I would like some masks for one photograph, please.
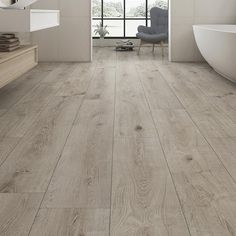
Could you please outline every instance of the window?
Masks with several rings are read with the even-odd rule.
[[[157,6],[161,8],[167,9],[168,5],[168,0],[93,0],[93,32],[97,24],[101,23],[105,26],[106,25],[109,32],[108,38],[131,38],[136,37],[137,29],[138,25],[143,25],[150,26],[150,16],[149,12],[152,7]],[[97,36],[93,34],[94,37],[98,37]]]

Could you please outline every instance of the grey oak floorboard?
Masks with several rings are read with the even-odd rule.
[[[236,115],[236,86],[215,73],[206,63],[171,63],[161,56],[159,49],[153,55],[150,48],[143,48],[139,56],[135,52],[119,53],[110,48],[95,48],[93,63],[43,63],[27,74],[0,90],[0,235],[7,236],[116,236],[186,236],[227,236],[236,234],[236,177],[235,173]]]
[[[16,194],[0,193],[0,207],[1,205],[0,214],[0,236],[28,236],[30,229],[38,210],[41,201],[43,197],[43,194],[36,193],[28,194]]]
[[[208,98],[210,99],[208,100],[224,113],[235,123],[236,123],[236,94],[230,93],[229,93],[222,96],[217,96]]]
[[[164,79],[162,75],[159,71],[157,66],[152,63],[141,62],[143,63],[141,64],[137,64],[136,67],[140,79],[143,85],[144,89],[145,90],[148,102],[152,109],[183,109],[183,106],[172,91],[171,90],[171,89],[167,83]]]
[[[57,82],[53,84],[40,83],[35,86],[24,96],[18,101],[15,101],[16,98],[13,95],[12,99],[15,103],[5,114],[0,117],[0,143],[1,141],[0,150],[0,165],[4,162],[10,153],[15,147],[31,126],[38,118],[39,115],[47,105],[53,98],[61,86],[61,82]],[[54,69],[51,64],[49,72],[45,75],[42,70],[41,75],[41,80],[45,80],[52,77],[52,75],[57,78],[60,78],[60,73],[63,71],[67,71],[69,75],[69,71],[71,66],[63,64],[57,64]],[[32,71],[32,75],[29,74],[27,78],[31,78],[33,80],[40,75],[35,75],[34,71]],[[39,66],[38,70],[43,67]]]
[[[111,225],[111,235],[117,236],[138,235],[155,235],[159,236],[172,235],[178,235],[185,236],[189,235],[188,229],[183,215],[181,209],[170,174],[167,167],[161,147],[156,139],[130,138],[115,139],[114,152],[112,187]]]
[[[1,166],[3,162],[7,159],[8,156],[11,152],[16,146],[21,139],[22,138],[12,137],[3,137],[5,138],[0,138],[0,166]]]
[[[0,192],[45,192],[47,187],[55,166],[59,158],[64,145],[82,100],[81,96],[71,98],[60,98],[53,100],[42,113],[37,121],[33,124],[31,128],[22,139],[0,168]]]
[[[59,96],[72,96],[85,95],[86,92],[88,88],[89,84],[91,80],[94,75],[96,67],[96,63],[80,63],[82,64],[75,63],[74,68],[70,73],[66,75],[66,79],[63,82],[61,87],[57,93],[56,95]]]
[[[96,75],[91,84],[86,95],[65,147],[61,158],[57,168],[50,184],[43,203],[43,207],[50,208],[110,208],[111,169],[113,134],[114,106],[115,76],[115,69],[110,67],[96,69]]]
[[[205,95],[199,87],[188,79],[192,77],[190,73],[187,69],[183,69],[183,66],[176,64],[178,65],[160,66],[159,68],[164,78],[172,89],[175,94],[181,102],[187,111],[198,126],[205,137],[236,137],[236,125],[230,117],[226,114],[222,108],[218,106]]]
[[[189,75],[178,67],[179,63],[177,64],[173,63],[175,64],[165,65],[159,65],[158,68],[159,71],[172,90],[172,91],[178,98],[186,110],[191,111],[189,110],[193,110],[196,112],[201,112],[206,110],[211,106],[207,100],[207,98],[205,94],[196,86],[190,81],[189,80]]]
[[[6,86],[0,89],[0,110],[4,110],[5,112],[8,110],[23,97],[42,81],[53,69],[49,64],[41,64],[32,70]],[[4,112],[1,113],[4,114]]]
[[[235,183],[214,152],[194,125],[185,110],[156,110],[153,111],[157,127],[159,131],[161,142],[178,192],[190,230],[191,235],[231,235],[235,234],[236,224],[236,187]]]
[[[235,94],[236,85],[233,83],[227,80],[218,74],[211,68],[208,66],[203,66],[207,64],[198,64],[188,63],[186,64],[178,64],[179,67],[188,74],[190,75],[189,78],[192,82],[202,90],[206,96],[215,97],[222,96],[226,96],[231,94]]]
[[[227,170],[234,179],[236,182],[236,171],[235,173],[236,165],[236,138],[228,137],[230,138],[208,138],[208,140],[210,144],[219,157],[222,162],[227,169]]]
[[[30,236],[109,236],[109,209],[40,209],[35,222],[31,231]]]
[[[127,59],[125,54],[119,55],[117,66],[117,76],[115,130],[112,182],[111,223],[111,235],[123,236],[130,235],[189,235],[189,233],[173,183],[160,145],[147,101],[139,78],[145,79],[157,75],[152,73],[144,74],[144,68],[150,71],[151,66],[144,62],[144,67],[140,68],[136,65],[139,61],[137,57],[133,66],[131,56]],[[172,97],[176,102],[177,108],[183,108],[174,95]],[[159,84],[162,82],[166,89],[170,92],[167,85],[163,79]],[[157,86],[156,82],[152,82]],[[154,86],[153,89],[158,88]]]
[[[98,49],[97,52],[94,57],[96,57],[93,59],[97,62],[96,63],[97,68],[112,67],[116,67],[116,62],[117,64],[116,58],[117,60],[117,54],[113,47],[104,47],[102,50]]]
[[[126,137],[130,136],[137,137],[156,137],[155,127],[151,118],[149,109],[143,92],[142,87],[138,79],[138,73],[135,65],[125,63],[125,59],[120,58],[118,62],[116,75],[117,79],[116,94],[116,108],[115,131],[115,137]]]

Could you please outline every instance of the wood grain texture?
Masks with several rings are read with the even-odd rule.
[[[105,46],[102,50],[98,48],[98,49],[94,56],[94,60],[96,63],[98,68],[116,67],[117,61],[117,54],[115,50],[113,50],[112,46],[111,48],[107,48]]]
[[[61,87],[61,83],[59,82],[52,84],[38,83],[43,80],[49,78],[53,75],[55,77],[60,78],[60,74],[63,70],[68,72],[71,66],[65,65],[64,64],[51,71],[52,65],[45,66],[45,65],[40,66],[32,71],[32,75],[25,75],[27,79],[22,81],[22,83],[29,81],[30,86],[31,90],[27,92],[24,88],[28,86],[23,87],[23,89],[27,93],[23,96],[21,92],[21,86],[20,88],[13,86],[12,89],[16,89],[16,95],[12,96],[12,100],[16,99],[18,101],[13,104],[8,99],[10,99],[7,94],[7,100],[5,98],[6,105],[9,110],[4,113],[0,118],[0,138],[1,142],[0,147],[0,164],[5,161],[9,154],[16,146],[19,141],[24,136],[27,131],[31,126],[38,118],[39,114],[44,110],[47,105],[54,97],[56,93],[59,89]],[[41,78],[39,78],[39,74],[34,70],[38,70],[42,70],[41,74]],[[3,94],[10,89],[3,90]],[[21,98],[19,97],[21,94]],[[34,82],[30,81],[33,80]]]
[[[138,79],[138,73],[135,66],[121,62],[118,63],[117,69],[117,73],[116,100],[116,114],[115,137],[129,137],[131,136],[136,137],[156,137],[155,127],[152,121],[147,103],[141,84]]]
[[[188,66],[184,66],[180,64],[176,64],[178,65],[160,66],[160,70],[163,76],[173,90],[175,94],[181,102],[201,131],[205,137],[236,137],[236,125],[230,117],[225,113],[226,109],[223,109],[213,101],[204,93],[202,91],[198,85],[198,82],[196,82],[198,74],[188,70]],[[228,90],[231,91],[235,87],[230,84]],[[218,91],[218,95],[222,93],[222,91]],[[224,104],[222,104],[224,108]],[[233,115],[231,112],[231,116]],[[225,83],[228,84],[228,82]]]
[[[54,101],[47,107],[36,122],[32,126],[32,127],[17,146],[11,153],[0,169],[0,192],[44,192],[47,187],[55,166],[65,143],[81,102],[81,97],[76,97],[74,98],[61,98]]]
[[[32,193],[34,194],[0,194],[0,204],[1,208],[0,213],[0,236],[24,236],[28,235],[35,216],[38,210],[41,201],[44,194],[38,194]]]
[[[34,225],[30,234],[30,236],[109,236],[109,210],[103,209],[41,209],[37,217]]]
[[[2,137],[6,136],[11,137],[22,137],[31,125],[37,118],[42,109],[47,105],[61,85],[60,83],[55,83],[50,85],[41,83],[35,87],[19,101],[4,115],[0,119],[0,136]],[[52,76],[58,78],[61,72],[65,71],[65,66],[61,66],[54,71],[49,73],[44,79],[46,80],[51,78]]]
[[[72,67],[73,68],[67,76],[66,74],[66,79],[64,80],[62,85],[56,95],[59,96],[73,96],[84,95],[87,91],[89,84],[91,80],[94,75],[96,67],[94,64],[89,63],[85,63],[79,64],[79,66],[76,62]]]
[[[22,97],[23,97],[30,92],[34,87],[38,85],[43,78],[49,74],[52,69],[49,64],[40,64],[32,70],[23,75],[16,80],[7,85],[0,90],[0,109],[4,110],[8,110],[15,104],[20,101]]]
[[[181,68],[181,63],[173,63],[175,64],[165,65],[160,65],[159,64],[158,69],[161,74],[172,90],[172,93],[174,93],[182,104],[186,110],[191,111],[189,110],[193,110],[196,112],[200,112],[204,111],[210,107],[212,105],[208,103],[206,95],[204,94],[200,88],[192,83],[188,78],[192,76],[185,72],[187,71]]]
[[[236,188],[235,161],[236,105],[234,99],[236,95],[236,85],[216,74],[206,63],[169,63],[158,51],[153,55],[150,48],[143,48],[139,56],[135,52],[119,53],[110,48],[96,48],[93,63],[44,63],[0,90],[0,235],[7,236],[163,236],[227,236],[236,234]]]
[[[192,235],[231,235],[235,234],[235,230],[236,222],[235,218],[236,206],[236,187],[235,183],[216,155],[196,128],[187,114],[184,110],[173,110],[171,111],[155,110],[155,119],[160,135],[161,143],[164,149],[170,168],[184,211]]]
[[[173,183],[169,172],[159,143],[155,139],[125,138],[120,139],[115,139],[114,155],[113,174],[112,200],[111,217],[111,235],[123,236],[130,235],[156,235],[160,236],[171,235],[189,235],[184,218],[182,214],[180,204],[176,195]]]
[[[201,89],[206,96],[213,97],[224,96],[230,93],[235,93],[235,88],[236,88],[235,84],[224,78],[215,72],[213,68],[211,68],[206,64],[191,63],[187,64],[181,64],[180,66],[182,71],[186,71],[184,72],[189,75],[189,80]]]
[[[57,207],[69,208],[73,207],[78,208],[110,208],[111,171],[112,151],[114,108],[115,74],[115,69],[107,67],[106,69],[100,68],[96,69],[96,76],[93,80],[89,88],[84,101],[67,142],[59,164],[53,177],[51,183],[44,199],[43,206],[49,208],[59,208]]]
[[[17,144],[20,140],[22,138],[15,138],[3,137],[5,138],[0,138],[0,167],[1,165],[6,159],[11,152],[12,151],[13,151]]]
[[[219,157],[222,162],[227,169],[227,170],[234,179],[236,182],[236,171],[235,173],[236,165],[236,138],[230,138],[232,137],[228,138],[209,138],[208,140],[210,144]]]
[[[136,65],[136,69],[143,86],[144,90],[145,90],[148,102],[152,109],[183,109],[183,107],[176,96],[175,95],[171,90],[171,89],[159,71],[157,66],[149,63],[146,63],[142,62],[142,64],[140,63]]]

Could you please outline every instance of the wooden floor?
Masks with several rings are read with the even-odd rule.
[[[0,236],[188,236],[236,236],[236,85],[219,76],[206,64],[186,64],[168,63],[166,58],[162,59],[159,51],[153,56],[150,48],[142,49],[140,56],[133,52],[115,52],[110,48],[95,48],[93,63],[61,63],[41,64],[32,71],[0,90]]]

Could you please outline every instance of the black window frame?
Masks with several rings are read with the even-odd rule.
[[[134,37],[126,36],[126,21],[129,20],[135,21],[136,20],[145,20],[145,25],[148,26],[148,22],[150,19],[150,17],[148,17],[148,0],[145,0],[146,4],[145,5],[145,17],[126,17],[126,0],[123,0],[123,7],[124,5],[123,13],[123,17],[120,18],[104,17],[104,0],[101,0],[101,17],[92,17],[92,20],[97,20],[101,21],[103,27],[104,23],[104,20],[114,20],[123,21],[123,36],[111,37],[106,37],[104,38],[111,39],[135,39],[138,37]],[[92,38],[94,39],[98,39],[100,38],[96,36]]]

